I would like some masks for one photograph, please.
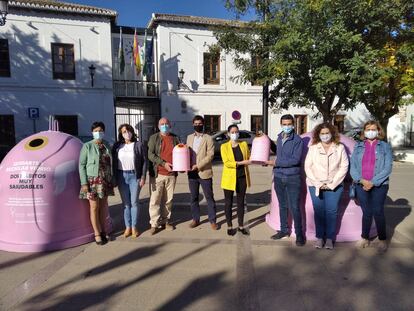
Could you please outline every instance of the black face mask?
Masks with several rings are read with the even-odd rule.
[[[194,125],[193,127],[196,132],[202,133],[204,129],[204,125]]]

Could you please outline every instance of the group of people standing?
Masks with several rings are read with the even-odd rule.
[[[294,131],[294,117],[288,114],[281,117],[281,132],[272,148],[276,155],[276,159],[262,164],[273,166],[273,183],[279,204],[280,218],[280,229],[270,238],[277,240],[289,237],[288,212],[293,216],[297,247],[305,245],[300,202],[302,187],[303,166],[306,176],[306,183],[313,203],[316,232],[315,248],[333,249],[337,230],[338,209],[344,188],[344,180],[349,170],[363,214],[361,239],[357,246],[364,248],[370,244],[370,231],[373,219],[377,227],[380,250],[387,250],[384,208],[392,166],[392,151],[390,145],[384,141],[384,132],[377,121],[369,121],[364,125],[360,141],[356,145],[350,160],[344,146],[340,142],[337,128],[328,123],[319,124],[313,131],[312,139],[303,165],[302,161],[304,142]],[[138,237],[137,222],[140,211],[139,192],[146,182],[147,170],[149,174],[150,199],[149,208],[151,236],[162,230],[175,230],[171,219],[172,205],[177,175],[172,166],[172,153],[179,140],[171,130],[171,124],[167,118],[160,118],[158,125],[159,131],[150,137],[147,147],[139,141],[133,127],[123,123],[118,130],[118,140],[111,149],[103,138],[105,127],[102,122],[95,122],[91,128],[94,139],[83,146],[80,156],[79,167],[81,182],[80,199],[89,199],[91,223],[94,230],[96,243],[103,246],[108,240],[105,223],[108,216],[108,195],[113,195],[113,187],[118,186],[124,208],[125,231],[124,236]],[[239,232],[244,235],[250,234],[244,226],[245,198],[247,189],[250,185],[250,153],[247,143],[239,140],[239,127],[233,123],[227,130],[229,141],[221,145],[220,151],[223,164],[221,187],[224,192],[225,204],[224,208],[227,225],[227,234],[232,236]],[[212,230],[220,229],[216,221],[216,203],[214,198],[212,162],[214,157],[214,143],[211,137],[204,132],[204,118],[196,115],[193,119],[194,132],[187,137],[187,145],[190,151],[190,170],[188,174],[192,220],[189,226],[194,228],[200,225],[199,191],[201,186],[207,202],[208,218]],[[238,228],[233,230],[232,213],[234,191],[236,196]]]

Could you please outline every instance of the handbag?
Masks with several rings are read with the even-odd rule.
[[[356,197],[356,184],[353,182],[352,182],[349,188],[349,198],[351,199],[355,199]]]

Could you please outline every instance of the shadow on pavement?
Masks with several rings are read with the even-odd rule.
[[[120,292],[137,283],[142,282],[149,278],[164,272],[179,262],[188,258],[208,248],[217,243],[216,241],[202,246],[192,251],[172,260],[166,264],[157,266],[137,277],[115,284],[103,287],[99,290],[93,289],[67,295],[67,296],[58,298],[60,289],[72,283],[88,277],[93,277],[99,274],[107,272],[114,269],[118,269],[126,264],[154,254],[163,244],[147,247],[139,248],[114,260],[108,262],[91,269],[69,280],[26,301],[23,305],[26,311],[39,310],[36,304],[42,304],[49,299],[54,303],[41,310],[83,310],[98,304],[103,304],[108,301],[114,296]]]

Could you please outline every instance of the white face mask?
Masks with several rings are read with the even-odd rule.
[[[237,133],[230,133],[230,135],[229,135],[231,140],[234,141],[238,140],[239,136],[239,135],[238,131]]]
[[[328,134],[320,134],[319,137],[322,142],[327,143],[331,140],[332,136],[330,133],[326,133]]]
[[[92,132],[93,138],[96,140],[102,140],[104,137],[104,132]]]
[[[128,131],[126,133],[125,131],[122,135],[124,139],[129,141],[129,139],[130,141],[132,137],[132,133]]]
[[[371,140],[375,139],[378,135],[378,131],[376,130],[368,130],[364,132],[365,137]]]

